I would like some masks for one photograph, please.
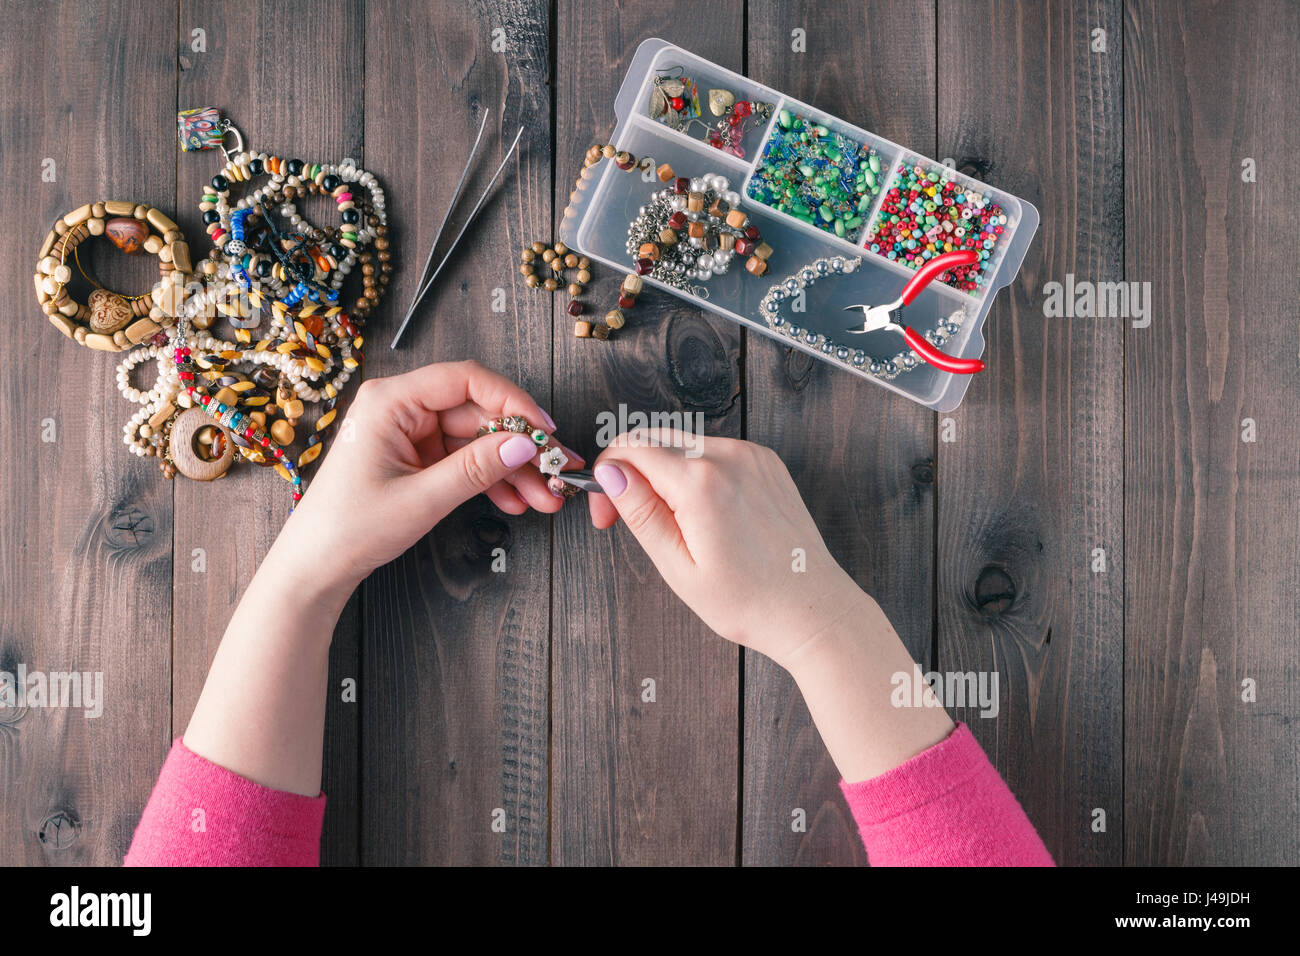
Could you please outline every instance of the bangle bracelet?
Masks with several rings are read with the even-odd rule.
[[[148,340],[173,323],[183,294],[180,289],[191,268],[188,245],[176,224],[159,210],[133,202],[111,200],[85,204],[59,218],[42,243],[33,277],[38,303],[51,322],[66,336],[90,348],[105,351],[121,351]],[[126,296],[100,286],[80,267],[79,246],[86,238],[105,236],[127,255],[147,252],[158,257],[160,280],[149,294]],[[68,290],[73,271],[70,258],[93,288],[85,303],[75,302]]]

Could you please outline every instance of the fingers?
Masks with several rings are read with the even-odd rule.
[[[608,509],[612,509],[637,539],[666,580],[671,584],[694,567],[694,561],[683,539],[672,508],[631,461],[619,457],[620,454],[602,454],[593,470],[595,478],[607,492],[604,496],[590,496],[593,519],[599,527],[608,527],[612,522]],[[664,461],[658,456],[647,456],[657,467]]]
[[[364,383],[369,392],[387,404],[405,433],[414,438],[424,435],[438,422],[438,413],[467,405],[474,406],[488,418],[503,415],[520,415],[549,432],[554,431],[554,423],[536,401],[521,386],[469,359],[463,362],[431,364],[406,373]],[[476,415],[475,429],[484,421]]]
[[[421,471],[400,480],[412,512],[429,520],[430,527],[463,502],[477,494],[488,492],[510,475],[527,465],[537,456],[537,446],[525,435],[510,433],[497,433],[472,441]],[[504,510],[514,514],[508,501],[498,489],[491,497]]]
[[[499,484],[488,489],[488,497],[502,510],[511,514],[519,514],[530,508],[546,513],[557,513],[563,505],[564,500],[552,494],[547,486],[547,479],[539,472],[534,463],[521,468],[505,477]],[[430,465],[447,453],[461,449],[479,439],[471,439],[446,436],[440,444],[436,458],[426,459]],[[570,459],[565,468],[582,468],[586,463],[584,458],[565,446],[559,445]]]

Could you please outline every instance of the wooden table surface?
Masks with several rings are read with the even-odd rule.
[[[597,413],[614,408],[702,412],[709,432],[771,444],[788,464],[834,555],[879,602],[927,669],[998,673],[998,716],[958,707],[1061,864],[1295,864],[1300,853],[1300,766],[1294,729],[1300,710],[1300,428],[1295,215],[1300,7],[1290,2],[849,0],[616,3],[201,0],[34,4],[2,0],[0,17],[0,214],[11,251],[2,268],[8,315],[0,327],[0,669],[103,671],[106,703],[98,719],[72,709],[0,709],[0,864],[113,864],[121,860],[171,740],[184,730],[229,613],[287,513],[282,482],[248,467],[211,486],[163,478],[154,464],[126,455],[120,432],[132,409],[114,390],[115,357],[76,347],[43,320],[30,287],[37,247],[54,218],[91,199],[132,198],[173,211],[200,255],[207,251],[196,203],[218,154],[177,151],[176,109],[217,105],[262,149],[326,161],[354,156],[381,178],[389,196],[398,266],[393,289],[369,328],[368,377],[472,355],[519,381],[549,407],[567,444],[594,458]],[[331,864],[849,864],[866,862],[835,773],[793,683],[769,661],[713,637],[664,586],[628,532],[595,532],[580,502],[557,517],[505,517],[479,498],[364,584],[334,634],[326,740],[324,861]],[[639,41],[660,36],[1035,203],[1043,220],[1018,279],[998,295],[986,329],[988,365],[957,412],[942,416],[658,292],[644,296],[627,330],[609,343],[574,339],[563,301],[526,289],[515,267],[521,244],[553,235],[586,146],[612,132],[614,96]],[[487,108],[492,158],[523,123],[520,155],[400,350],[386,348]],[[1149,319],[1045,317],[1046,285],[1074,280],[1149,283]],[[601,268],[591,301],[608,301],[619,277]],[[491,571],[495,548],[508,552],[506,572]]]

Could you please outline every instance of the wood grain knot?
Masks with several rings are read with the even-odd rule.
[[[702,411],[713,418],[724,415],[739,396],[736,371],[726,347],[710,324],[698,316],[674,312],[667,325],[665,338],[666,364],[673,392],[685,409]]]
[[[911,467],[911,474],[913,482],[919,485],[930,485],[934,483],[934,463],[933,459],[928,457],[914,463]]]
[[[799,392],[811,381],[813,373],[816,367],[816,360],[810,355],[800,350],[793,348],[787,348],[784,365],[784,372],[787,382],[794,391]]]
[[[81,830],[81,823],[74,813],[67,810],[56,810],[47,816],[40,826],[38,835],[42,844],[53,849],[65,849],[73,844],[79,837]]]
[[[995,617],[1006,613],[1015,603],[1017,592],[1016,585],[1005,568],[989,564],[978,573],[974,588],[974,603],[986,617]]]
[[[155,529],[152,517],[135,506],[127,506],[111,513],[106,526],[105,535],[107,541],[114,548],[124,550],[141,548],[152,538]]]

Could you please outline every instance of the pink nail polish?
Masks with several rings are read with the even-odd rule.
[[[609,463],[603,463],[596,465],[593,473],[594,477],[604,490],[608,497],[615,498],[619,496],[626,490],[628,482],[626,476],[616,465]]]
[[[499,455],[503,463],[509,468],[517,468],[531,460],[537,452],[537,447],[530,437],[524,435],[515,435],[500,446]]]
[[[540,411],[547,430],[553,432],[557,427],[554,421],[545,409],[541,409],[539,405],[539,411]]]

